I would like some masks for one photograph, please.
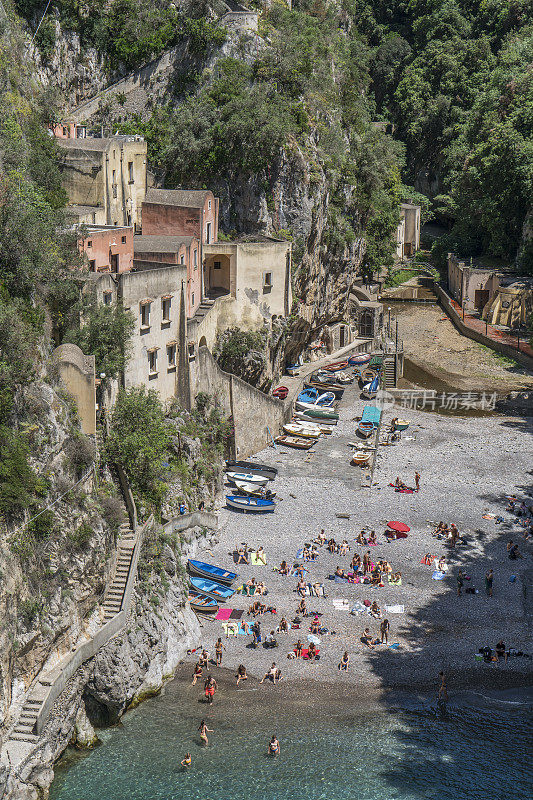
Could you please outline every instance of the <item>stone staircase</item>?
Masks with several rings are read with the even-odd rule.
[[[110,619],[121,610],[128,577],[130,570],[136,538],[128,523],[122,523],[120,530],[120,537],[118,542],[117,559],[114,577],[105,595],[103,603],[103,619],[104,623]]]
[[[213,306],[215,301],[206,298],[202,300],[195,313],[193,318],[195,322],[200,323],[205,317]]]
[[[396,369],[396,360],[394,355],[390,356],[385,356],[383,364],[383,376],[384,388],[387,389],[394,388],[397,382]]]

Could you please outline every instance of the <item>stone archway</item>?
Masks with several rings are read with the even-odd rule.
[[[207,347],[207,341],[205,336],[202,336],[199,341],[199,348],[203,347]]]

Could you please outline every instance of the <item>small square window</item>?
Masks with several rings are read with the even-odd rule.
[[[122,244],[126,244],[127,240],[127,237],[126,236],[122,236],[121,238]]]
[[[149,352],[148,351],[149,371],[150,375],[157,374],[157,350],[153,350]]]
[[[87,245],[88,248],[92,248],[92,240],[88,240]]]
[[[215,261],[213,266],[215,270],[220,270],[221,268],[221,262],[219,261]]]
[[[272,288],[272,272],[265,272],[264,275],[263,281],[263,285],[264,289],[268,289]]]

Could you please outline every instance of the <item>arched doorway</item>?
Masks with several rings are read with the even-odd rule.
[[[207,347],[207,341],[205,336],[202,336],[199,341],[199,348],[203,347]]]
[[[211,255],[206,257],[205,262],[204,283],[206,296],[214,298],[230,293],[230,260],[229,256],[223,255]]]

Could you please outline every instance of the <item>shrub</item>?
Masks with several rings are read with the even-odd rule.
[[[35,494],[41,489],[39,480],[28,461],[28,449],[22,438],[8,429],[4,426],[0,426],[0,516],[11,517],[23,511],[31,508],[35,502]]]
[[[67,537],[70,543],[77,549],[83,549],[90,541],[93,535],[93,529],[87,522],[83,522],[75,529],[68,532]]]
[[[95,446],[90,438],[80,433],[76,433],[69,438],[64,448],[67,459],[78,477],[81,477],[94,462],[95,458]]]
[[[27,599],[20,602],[18,606],[18,616],[26,627],[29,627],[34,620],[39,614],[41,610],[41,603],[36,599]]]
[[[27,525],[28,532],[38,541],[49,539],[57,531],[57,522],[53,511],[49,509],[42,512]]]

